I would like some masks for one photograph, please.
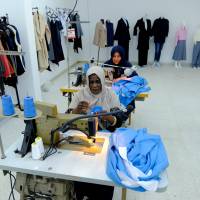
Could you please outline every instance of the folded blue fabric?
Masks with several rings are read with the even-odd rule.
[[[148,86],[148,82],[142,77],[138,76],[134,76],[129,80],[120,80],[117,82],[113,83],[112,89],[113,87],[113,89],[119,97],[121,103],[125,106],[126,106],[133,101],[136,97],[137,96],[141,93],[150,91],[152,89]]]
[[[117,184],[126,187],[122,182],[120,178],[117,173],[117,169],[125,174],[130,178],[131,178],[127,170],[123,160],[118,151],[119,147],[127,147],[127,156],[128,160],[132,163],[132,165],[141,171],[146,175],[151,169],[152,175],[145,177],[139,177],[139,181],[143,181],[160,180],[160,174],[167,168],[169,164],[165,148],[159,135],[155,135],[149,134],[145,128],[136,130],[131,128],[119,128],[111,135],[110,140],[110,145],[108,153],[107,166],[107,175]],[[143,192],[146,191],[143,187],[127,187],[134,190]]]

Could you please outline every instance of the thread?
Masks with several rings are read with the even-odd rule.
[[[43,141],[41,137],[37,137],[35,140],[35,142],[39,147],[41,155],[42,154],[44,153],[44,148]]]
[[[42,155],[41,154],[40,149],[38,144],[34,142],[34,144],[33,142],[31,146],[32,154],[32,158],[35,159],[40,159]]]
[[[14,103],[13,105],[12,97],[9,95],[3,95],[2,98],[2,103],[3,115],[6,116],[10,116],[15,114]]]
[[[33,97],[28,96],[24,98],[24,117],[27,118],[32,118],[36,116],[36,108],[34,102]]]

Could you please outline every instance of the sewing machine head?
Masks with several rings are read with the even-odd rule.
[[[61,126],[68,121],[77,117],[81,115],[71,114],[64,114],[58,113],[56,104],[50,104],[45,102],[41,102],[37,101],[36,104],[37,109],[41,110],[43,114],[40,118],[36,119],[37,135],[41,137],[42,137],[44,144],[50,145],[50,134],[51,130]],[[87,134],[87,135],[91,137],[95,137],[98,126],[97,123],[98,123],[96,119],[94,118],[92,119],[80,119],[75,121],[70,125],[70,129],[78,130],[83,132]],[[56,132],[54,136],[54,143],[58,142],[60,138],[60,136],[59,132]]]

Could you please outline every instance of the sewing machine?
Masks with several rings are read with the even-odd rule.
[[[85,152],[86,153],[100,153],[103,146],[104,140],[101,138],[96,138],[96,133],[98,130],[98,118],[90,118],[80,119],[85,116],[74,114],[64,114],[58,113],[56,105],[37,101],[36,104],[36,108],[42,111],[42,116],[35,120],[37,132],[36,135],[42,138],[45,145],[51,145],[51,134],[50,134],[52,130],[62,126],[65,122],[74,121],[69,124],[69,130],[77,131],[77,134],[73,135],[74,136],[69,135],[65,141],[61,143],[58,142],[64,138],[66,134],[60,134],[60,131],[55,131],[53,139],[53,144],[59,143],[58,147],[62,149],[66,149]],[[77,120],[72,121],[76,118]]]

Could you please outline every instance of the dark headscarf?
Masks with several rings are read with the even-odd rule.
[[[118,45],[119,46],[114,46],[111,51],[111,58],[107,61],[103,64],[105,64],[104,67],[110,67],[109,65],[121,66],[122,67],[128,67],[126,68],[132,67],[132,64],[125,59],[125,52],[124,48]],[[113,76],[114,78],[118,78],[124,73],[124,69],[121,68],[117,69],[119,68],[114,68],[115,72],[114,70]],[[121,60],[119,64],[118,65],[114,64],[112,59],[115,53],[119,53],[121,57]],[[108,66],[106,66],[107,63],[108,65]]]
[[[125,51],[123,47],[118,45],[119,46],[114,46],[111,51],[111,56],[110,60],[107,61],[106,64],[117,65],[113,63],[112,59],[115,53],[119,53],[121,57],[121,61],[120,62],[117,66],[127,67],[131,67],[132,66],[130,62],[128,62],[125,58]]]

